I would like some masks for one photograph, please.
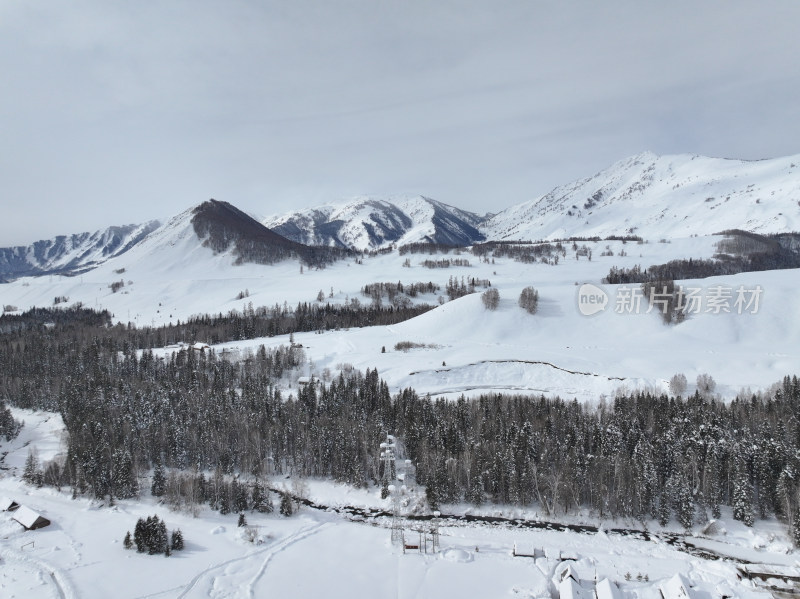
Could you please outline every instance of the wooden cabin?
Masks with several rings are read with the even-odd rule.
[[[11,518],[20,524],[27,530],[33,530],[45,527],[51,524],[51,521],[45,518],[33,510],[24,506],[19,506],[19,507]]]

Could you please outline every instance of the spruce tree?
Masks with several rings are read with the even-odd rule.
[[[225,515],[229,514],[231,512],[230,489],[228,485],[223,483],[222,487],[220,490],[220,506],[219,510],[220,514]]]
[[[22,477],[23,481],[31,485],[42,486],[43,474],[41,471],[37,453],[33,448],[29,450],[26,460]]]
[[[291,497],[288,492],[285,491],[281,493],[281,499],[279,511],[281,515],[288,517],[292,515],[294,511],[293,503]]]
[[[245,514],[241,511],[238,518],[237,527],[243,527],[247,525]]]
[[[161,497],[165,494],[166,486],[166,480],[163,467],[159,461],[156,465],[154,470],[151,488],[151,494],[155,497]]]
[[[253,486],[252,495],[252,509],[261,513],[271,513],[273,510],[272,500],[270,495],[269,490],[263,488],[260,482],[256,481]]]
[[[133,544],[130,531],[128,531],[125,536],[123,542],[124,548],[130,550],[133,546]]]
[[[745,461],[740,455],[736,460],[736,468],[734,473],[732,506],[734,519],[742,522],[747,526],[752,526],[754,522],[753,495],[753,491]]]
[[[249,509],[248,494],[248,490],[246,485],[234,481],[232,485],[232,492],[234,496],[233,510],[239,512],[243,512]]]
[[[171,545],[172,550],[179,551],[184,549],[184,541],[181,530],[177,529],[172,532]]]
[[[791,535],[795,546],[800,548],[800,509],[796,509],[791,524]]]
[[[136,545],[137,552],[141,553],[147,551],[147,536],[146,521],[139,517],[135,526],[134,535],[134,541]]]

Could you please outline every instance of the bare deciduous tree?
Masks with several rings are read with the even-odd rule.
[[[481,296],[484,306],[489,310],[496,310],[499,304],[500,295],[496,288],[490,288],[485,291]]]
[[[538,309],[538,302],[539,296],[537,290],[530,286],[523,288],[519,298],[519,306],[521,307],[531,314],[535,314]]]

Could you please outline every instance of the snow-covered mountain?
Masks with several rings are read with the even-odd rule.
[[[329,262],[328,248],[373,249],[422,241],[463,246],[486,240],[530,240],[579,236],[638,235],[647,239],[673,238],[704,235],[735,228],[759,233],[800,231],[800,155],[760,161],[729,160],[687,155],[663,156],[645,153],[620,161],[593,176],[556,188],[543,197],[511,207],[493,216],[482,216],[421,196],[399,196],[381,199],[366,197],[263,219],[260,223],[226,202],[208,201],[176,218],[181,222],[189,218],[194,225],[187,230],[194,246],[203,244],[217,253],[232,251],[236,261],[269,263],[291,256],[319,264]],[[26,276],[82,273],[130,251],[160,232],[159,239],[174,229],[176,220],[169,227],[156,221],[43,240],[27,246],[0,248],[0,282]]]
[[[468,245],[485,239],[479,228],[485,217],[459,209],[423,196],[402,196],[385,199],[362,197],[343,203],[302,210],[289,214],[269,217],[261,221],[269,228],[291,240],[308,245],[339,246],[359,250],[365,250],[386,247],[394,243],[399,245],[416,242],[430,242],[448,245]]]
[[[481,230],[489,240],[528,240],[577,236],[639,235],[645,238],[680,237],[711,234],[722,230],[736,228],[762,233],[800,230],[800,155],[757,161],[730,160],[688,155],[659,156],[646,152],[618,162],[591,177],[558,187],[540,198],[511,207],[488,219]]]
[[[32,276],[46,274],[73,274],[94,268],[110,259],[123,254],[142,241],[161,225],[154,220],[140,225],[113,226],[93,233],[84,233],[58,236],[52,239],[38,241],[28,246],[0,248],[0,281],[12,279],[23,276]]]

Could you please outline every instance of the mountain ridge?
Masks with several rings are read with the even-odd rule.
[[[800,231],[800,155],[752,161],[683,154],[659,156],[648,151],[618,161],[593,175],[557,187],[546,194],[493,214],[479,215],[421,195],[379,197],[365,196],[261,219],[254,218],[228,203],[209,200],[178,216],[191,219],[195,235],[216,253],[231,251],[237,265],[247,260],[265,264],[295,256],[310,265],[323,265],[346,251],[371,251],[420,241],[443,245],[466,246],[485,241],[514,241],[579,237],[636,235],[653,240],[713,234],[730,228],[760,233]],[[93,233],[64,235],[23,246],[0,248],[0,282],[27,276],[79,274],[124,254],[157,233],[163,238],[172,228],[154,220],[144,224],[112,227]]]
[[[638,235],[651,238],[683,237],[708,234],[735,228],[759,233],[782,232],[800,229],[800,155],[754,161],[714,158],[685,154],[659,156],[651,152],[644,152],[616,162],[598,173],[557,187],[541,197],[512,206],[484,222],[483,233],[492,240],[548,239],[575,236]]]
[[[332,245],[361,251],[384,248],[396,244],[423,242],[463,246],[486,240],[479,228],[485,217],[443,203],[424,196],[392,196],[386,199],[366,196],[262,219],[263,224],[292,240],[311,245]]]

